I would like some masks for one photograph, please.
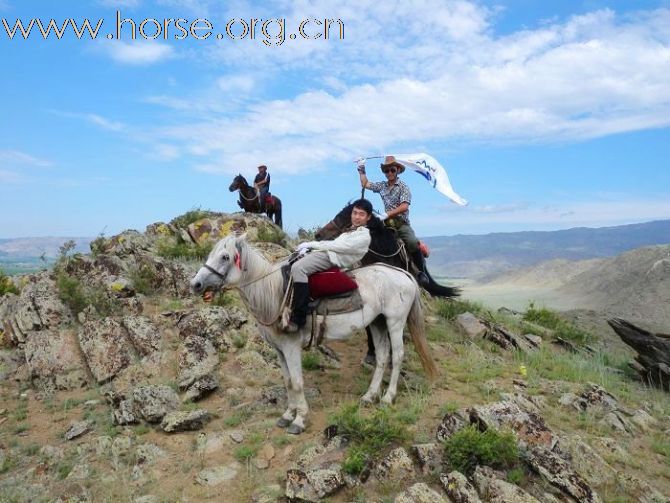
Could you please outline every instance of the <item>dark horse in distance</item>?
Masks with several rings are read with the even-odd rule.
[[[229,187],[229,191],[232,192],[239,190],[239,197],[238,204],[245,212],[256,213],[262,213],[258,194],[255,187],[249,185],[245,178],[239,173],[233,180]],[[278,227],[282,228],[282,204],[280,199],[274,195],[268,194],[265,203],[265,213]]]
[[[363,266],[378,262],[383,262],[406,270],[416,276],[417,271],[413,270],[414,264],[401,251],[401,247],[395,232],[384,225],[379,218],[373,215],[368,226],[371,236],[371,242],[369,251],[362,260]],[[348,204],[334,218],[323,227],[317,230],[315,236],[317,240],[333,239],[339,235],[351,225],[351,215],[353,204]],[[458,288],[441,285],[434,281],[427,270],[423,270],[429,281],[424,289],[432,296],[446,298],[456,297],[461,293]]]

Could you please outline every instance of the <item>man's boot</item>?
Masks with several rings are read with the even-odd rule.
[[[290,320],[284,331],[288,333],[294,333],[296,332],[305,325],[310,295],[308,283],[294,283],[293,289],[293,295],[292,312]]]
[[[422,288],[426,288],[429,284],[429,279],[426,273],[426,268],[425,259],[419,249],[418,249],[411,255],[412,261],[418,270],[416,277],[418,283]]]

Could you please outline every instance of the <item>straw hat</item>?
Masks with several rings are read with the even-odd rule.
[[[394,156],[389,155],[385,157],[384,162],[380,165],[382,172],[385,168],[394,167],[397,169],[397,173],[400,174],[405,171],[405,166],[398,162]]]

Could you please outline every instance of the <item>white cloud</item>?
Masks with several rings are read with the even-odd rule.
[[[172,46],[156,42],[143,41],[129,42],[125,42],[121,40],[114,40],[112,41],[104,41],[99,46],[106,54],[119,63],[135,65],[144,65],[157,63],[171,58],[176,55]]]
[[[122,130],[126,127],[121,122],[111,121],[103,117],[96,114],[86,114],[82,116],[90,122],[94,124],[99,126],[104,129],[117,132]]]
[[[216,56],[230,64],[241,57],[246,65],[261,64],[257,71],[268,70],[264,80],[272,81],[272,72],[294,70],[306,75],[313,71],[318,86],[327,73],[331,91],[309,89],[288,99],[255,102],[231,109],[229,90],[238,89],[238,95],[255,93],[255,80],[244,76],[217,78],[220,95],[207,93],[207,114],[186,125],[166,126],[152,132],[155,142],[179,145],[182,151],[208,158],[194,161],[230,174],[237,166],[265,162],[277,166],[274,171],[292,173],[324,166],[326,162],[349,160],[359,154],[383,152],[401,143],[405,145],[446,140],[510,143],[577,141],[616,133],[670,125],[670,19],[670,10],[663,9],[622,17],[607,9],[576,17],[563,22],[496,38],[490,31],[494,12],[466,1],[447,2],[439,9],[431,2],[418,2],[409,7],[403,3],[391,6],[370,1],[361,3],[359,11],[346,3],[335,11],[348,22],[345,42],[294,41],[290,47],[268,48],[250,41],[238,41],[235,51],[218,47]],[[329,3],[296,4],[292,17],[334,12]],[[155,97],[152,101],[185,110],[200,99]]]
[[[4,167],[32,166],[35,167],[48,167],[52,165],[51,161],[40,159],[20,151],[14,150],[0,150],[0,164]]]
[[[21,181],[21,175],[13,171],[0,169],[0,182],[5,183],[15,183]]]
[[[107,7],[118,8],[135,8],[140,6],[142,0],[98,0],[98,3],[102,5]]]

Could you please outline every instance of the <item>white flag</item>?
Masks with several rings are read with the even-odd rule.
[[[442,165],[433,157],[424,153],[418,153],[416,154],[395,154],[394,156],[399,163],[423,176],[433,187],[457,204],[463,206],[469,203],[464,199],[454,191],[451,185],[446,171]]]

